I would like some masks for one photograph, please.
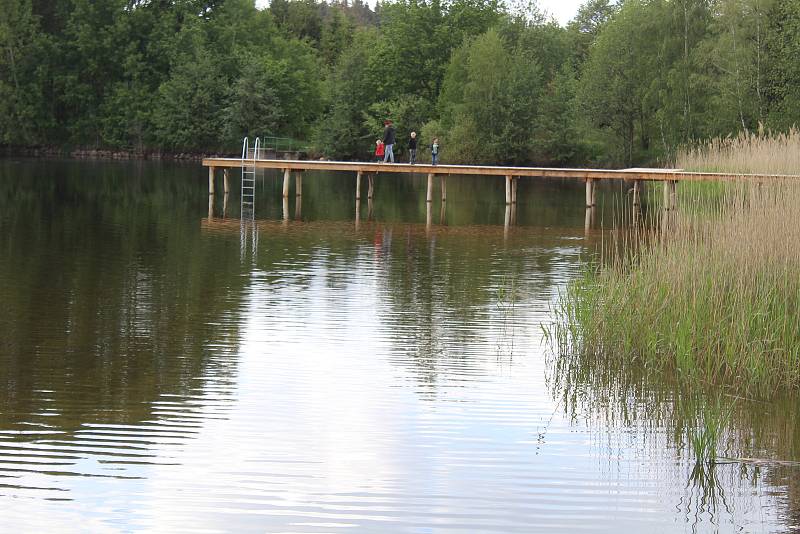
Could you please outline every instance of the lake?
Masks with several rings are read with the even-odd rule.
[[[578,368],[562,364],[550,351],[544,331],[553,321],[553,302],[597,250],[626,195],[622,184],[604,184],[588,231],[581,182],[521,180],[513,224],[506,226],[503,181],[484,177],[450,177],[444,210],[435,192],[429,214],[425,201],[426,175],[377,176],[374,201],[356,204],[354,177],[340,173],[304,174],[302,203],[280,201],[282,179],[277,172],[258,178],[255,221],[240,221],[237,178],[230,197],[207,197],[207,172],[198,164],[0,159],[0,509],[0,531],[57,532],[557,532],[793,532],[800,526],[800,431],[796,398],[761,402],[715,392],[687,392],[678,385],[598,362]],[[727,417],[717,465],[698,471],[689,438],[711,403]]]

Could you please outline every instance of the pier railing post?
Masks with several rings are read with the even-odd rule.
[[[288,198],[289,194],[289,187],[291,175],[290,169],[286,168],[284,170],[283,189],[282,194],[283,198]]]
[[[427,204],[432,202],[433,194],[433,182],[434,174],[430,173],[429,173],[427,177],[427,193],[426,200]]]
[[[505,201],[507,205],[511,205],[512,201],[511,184],[512,178],[510,175],[506,175],[505,180]]]
[[[215,192],[214,177],[215,179],[215,167],[211,166],[213,167],[209,167],[208,180],[209,181],[208,186],[208,191],[210,195],[213,195]]]

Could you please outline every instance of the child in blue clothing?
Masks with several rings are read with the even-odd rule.
[[[436,165],[438,160],[439,150],[439,142],[438,137],[434,137],[431,147],[431,153],[432,165]]]

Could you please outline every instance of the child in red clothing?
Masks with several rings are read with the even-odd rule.
[[[381,139],[376,139],[376,147],[375,154],[376,162],[383,162],[385,151],[384,144]]]

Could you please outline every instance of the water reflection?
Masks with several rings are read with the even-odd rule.
[[[425,176],[396,180],[375,178],[373,199],[355,202],[352,176],[307,175],[293,212],[282,197],[282,177],[259,177],[258,220],[244,217],[220,195],[208,202],[203,175],[195,167],[59,163],[25,165],[11,172],[0,162],[0,384],[0,530],[69,531],[77,524],[90,530],[314,532],[340,530],[369,531],[572,532],[582,529],[610,532],[713,530],[775,531],[796,525],[796,474],[791,465],[753,461],[770,457],[795,458],[796,430],[790,404],[769,404],[766,417],[736,401],[713,470],[697,471],[687,448],[704,412],[680,408],[683,391],[589,363],[559,369],[546,363],[540,325],[550,319],[550,304],[592,250],[595,234],[585,235],[580,184],[519,182],[518,210],[508,210],[493,181],[451,179],[447,203],[425,203]],[[747,453],[751,460],[724,464],[721,458]]]
[[[0,385],[0,476],[8,480],[0,494],[70,499],[77,479],[142,479],[140,466],[170,463],[155,450],[194,437],[207,417],[225,416],[236,369],[229,357],[238,351],[239,327],[235,315],[241,300],[240,264],[227,245],[209,243],[198,233],[175,227],[159,214],[174,209],[175,182],[132,183],[128,174],[112,172],[95,187],[74,187],[84,176],[62,175],[56,181],[28,167],[16,169],[14,180],[0,180],[0,233],[3,253],[0,257],[0,340]],[[213,272],[232,284],[209,284],[205,272]],[[220,328],[218,318],[233,314],[234,319]],[[186,251],[192,250],[191,268],[187,263]],[[177,249],[168,245],[176,240],[183,244]]]
[[[798,501],[797,481],[800,477],[800,452],[797,448],[800,429],[797,418],[797,399],[793,397],[774,398],[768,402],[745,399],[699,385],[679,387],[641,369],[619,366],[607,359],[585,355],[573,355],[565,357],[551,357],[548,387],[569,420],[600,422],[597,439],[613,441],[636,435],[645,457],[652,455],[653,446],[664,450],[676,459],[676,463],[660,475],[673,480],[677,488],[682,478],[684,491],[675,495],[674,506],[694,532],[713,530],[760,530],[764,527],[749,515],[767,513],[767,503],[754,504],[751,500],[753,494],[763,495],[772,494],[780,487],[779,493],[786,495],[786,501],[770,503],[771,512],[783,518],[790,529],[798,526]]]

